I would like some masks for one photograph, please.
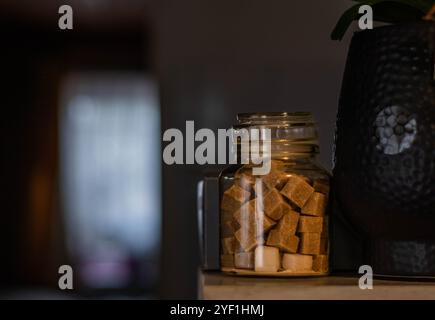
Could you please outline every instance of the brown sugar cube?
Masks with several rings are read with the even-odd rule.
[[[270,171],[268,174],[259,176],[257,177],[260,178],[262,182],[268,189],[272,189],[276,187],[279,189],[282,187],[287,179],[286,175],[282,170],[284,166],[284,164],[282,161],[272,160],[270,164]]]
[[[262,212],[256,212],[253,216],[252,215],[248,221],[249,227],[252,230],[256,230],[258,236],[263,234],[271,229],[276,223],[275,221],[271,219],[266,215]]]
[[[286,213],[283,216],[278,223],[277,228],[279,230],[286,233],[295,235],[294,234],[296,233],[299,217],[300,216],[298,212],[291,210]]]
[[[255,256],[254,252],[243,252],[239,253],[234,254],[234,263],[236,268],[249,269],[254,269],[255,265]]]
[[[253,231],[245,227],[245,228],[241,227],[240,229],[236,231],[234,235],[238,242],[242,250],[236,250],[239,251],[243,251],[248,252],[254,250],[255,247],[259,244],[258,241],[255,230]]]
[[[221,232],[226,234],[230,233],[234,233],[235,230],[237,230],[237,228],[234,229],[233,227],[233,223],[235,222],[233,215],[233,213],[229,213],[228,211],[223,211],[222,209],[220,217],[220,222]]]
[[[226,237],[228,238],[224,238],[221,240],[222,250],[223,254],[234,254],[235,250],[236,243],[236,239],[233,237]]]
[[[222,210],[230,212],[234,212],[239,209],[242,204],[249,200],[251,193],[248,191],[236,185],[232,185],[229,189],[225,191],[222,198],[221,207]]]
[[[282,266],[285,271],[298,272],[307,272],[312,270],[313,264],[313,257],[309,255],[293,254],[289,254],[287,253],[283,255],[282,260]]]
[[[220,232],[221,236],[222,237],[230,237],[234,234],[235,230],[234,231],[233,226],[231,222],[231,221],[227,221],[221,224]]]
[[[318,216],[322,216],[325,214],[326,204],[326,197],[323,193],[314,192],[303,207],[302,206],[301,212],[304,214]]]
[[[279,192],[280,191],[276,188],[270,188],[265,185],[260,178],[258,180],[254,186],[253,191],[254,192],[256,197],[259,198],[263,199],[268,195],[270,191],[275,190]],[[284,200],[285,202],[285,199]]]
[[[315,180],[313,184],[315,191],[323,194],[327,196],[329,193],[329,188],[330,190],[329,183],[328,184],[327,180],[322,180],[318,179],[320,180]]]
[[[289,177],[296,176],[300,178],[305,181],[305,182],[311,186],[313,185],[312,180],[308,177],[301,175],[297,175],[293,173],[287,173],[286,176],[286,183],[289,178]]]
[[[256,211],[257,211],[257,206],[256,199],[253,199],[249,201],[240,206],[234,213],[233,215],[235,220],[240,224],[244,221],[250,220],[251,216],[254,216]],[[260,212],[261,208],[259,208]]]
[[[221,210],[221,221],[231,221],[233,218],[233,213],[235,212],[224,211],[226,210]]]
[[[255,250],[255,272],[277,272],[280,268],[281,261],[280,260],[280,256],[279,249],[275,247],[262,246],[258,246]]]
[[[309,184],[301,177],[294,175],[290,175],[287,182],[281,191],[281,193],[293,203],[299,207],[299,208],[303,207],[308,200],[314,192],[314,188]]]
[[[255,184],[255,177],[246,173],[242,173],[240,174],[236,174],[236,179],[235,184],[240,187],[247,191],[252,192],[253,188]]]
[[[318,256],[314,256],[313,262],[313,266],[312,267],[314,271],[319,272],[328,272],[328,256],[326,255],[316,255]]]
[[[254,198],[256,199],[251,200],[240,207],[240,209],[235,212],[234,215],[235,220],[240,224],[242,228],[249,226],[249,229],[256,230],[261,234],[267,231],[277,223],[271,219],[263,213],[262,204],[262,199]]]
[[[261,212],[256,212],[240,222],[240,229],[235,232],[235,238],[237,239],[244,251],[252,251],[258,244],[263,244],[264,240],[264,233],[271,229],[276,223]]]
[[[325,234],[321,234],[320,247],[320,254],[326,254],[328,251],[329,242],[328,239]]]
[[[246,252],[243,247],[242,247],[240,243],[237,239],[237,237],[235,237],[236,241],[235,239],[235,253]]]
[[[270,170],[272,171],[268,174],[261,177],[261,180],[266,187],[270,189],[276,188],[275,187],[279,184],[280,184],[282,178],[284,177],[281,172]]]
[[[234,214],[227,211],[223,211],[223,209],[221,213],[220,226],[221,236],[224,237],[229,237],[233,235],[235,231],[239,228],[237,221],[236,222],[233,216],[233,215]]]
[[[240,224],[233,218],[230,222],[229,220],[229,223],[233,231],[233,233],[240,228]]]
[[[240,252],[242,251],[247,252],[252,251],[257,245],[261,245],[264,243],[264,239],[263,234],[256,229],[248,226],[242,227],[238,230],[234,234],[236,240],[237,240],[235,252]]]
[[[256,223],[258,227],[256,227],[263,231],[263,233],[269,231],[272,227],[276,225],[276,222],[268,217],[262,212],[257,212],[256,215]]]
[[[239,229],[241,227],[235,219],[231,219],[231,220],[225,222],[221,224],[221,236],[224,237],[230,237],[234,235],[235,231]]]
[[[269,233],[266,244],[269,246],[276,247],[280,249],[281,251],[293,253],[297,252],[299,242],[299,238],[296,236],[287,232],[281,230],[273,229],[269,232]]]
[[[292,210],[292,209],[286,202],[280,194],[279,191],[274,188],[265,195],[263,202],[263,207],[264,211],[268,216],[274,220],[278,220],[286,213]]]
[[[240,226],[240,229],[236,231],[234,235],[240,244],[244,251],[251,251],[258,245],[264,243],[263,237],[265,232],[271,229],[276,223],[276,222],[269,218],[262,212],[261,206],[256,203],[262,199],[254,199],[244,204],[239,210],[234,213],[234,217]]]
[[[320,254],[321,250],[321,234],[319,233],[301,233],[300,236],[301,236],[300,241],[299,252],[303,254],[311,254],[313,255]]]
[[[288,203],[292,210],[296,212],[300,212],[300,208],[296,205],[293,203],[289,201]]]
[[[301,215],[299,221],[297,232],[304,233],[321,233],[323,229],[324,223],[324,218],[322,217],[306,216]]]
[[[224,254],[220,256],[220,261],[221,267],[233,268],[234,266],[234,254]]]
[[[288,180],[288,177],[284,174],[282,175],[281,175],[276,185],[275,184],[275,188],[278,190],[280,190],[284,187]]]

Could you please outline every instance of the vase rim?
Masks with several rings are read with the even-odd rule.
[[[359,30],[355,31],[353,35],[354,36],[365,35],[369,33],[375,33],[383,31],[387,29],[398,29],[406,27],[413,27],[413,28],[417,27],[421,28],[422,26],[429,27],[435,27],[435,21],[419,20],[417,21],[401,22],[388,24],[375,27],[373,29]]]

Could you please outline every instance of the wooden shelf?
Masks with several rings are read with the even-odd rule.
[[[366,299],[383,300],[399,299],[408,300],[420,299],[427,300],[431,300],[435,299],[435,282],[409,281],[374,280],[373,286],[372,290],[363,290],[358,287],[358,277],[333,276],[306,278],[270,278],[248,277],[239,277],[217,273],[200,273],[199,290],[199,294],[200,298],[221,300],[225,299],[236,300],[323,300],[362,300]]]

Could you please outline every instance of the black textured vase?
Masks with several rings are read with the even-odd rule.
[[[337,208],[359,233],[364,241],[364,263],[372,266],[374,274],[390,276],[412,276],[435,277],[435,87],[434,72],[435,24],[430,22],[418,22],[409,24],[386,26],[356,33],[352,39],[342,86],[337,122],[333,189]]]

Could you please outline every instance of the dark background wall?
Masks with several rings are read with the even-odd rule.
[[[57,269],[60,265],[74,263],[69,259],[65,246],[65,229],[59,191],[59,116],[62,81],[69,72],[82,71],[126,71],[143,72],[151,69],[148,63],[148,36],[143,4],[137,2],[123,8],[112,3],[101,8],[85,7],[81,1],[73,2],[75,29],[71,31],[62,31],[57,27],[59,2],[55,1],[43,1],[36,5],[31,1],[0,1],[0,36],[2,40],[0,56],[0,91],[2,99],[2,110],[0,138],[2,151],[0,171],[2,178],[0,184],[1,203],[0,260],[0,289],[7,287],[21,287],[44,286],[57,289]]]
[[[29,279],[36,283],[51,284],[50,274],[39,271],[29,275],[27,266],[38,266],[41,271],[56,266],[61,255],[52,253],[62,249],[49,247],[63,234],[52,235],[59,220],[56,191],[57,167],[57,112],[58,79],[72,68],[91,69],[115,68],[154,74],[159,81],[163,130],[170,128],[184,129],[186,120],[195,120],[196,127],[227,128],[234,123],[238,112],[279,111],[312,111],[318,122],[321,152],[320,161],[327,169],[331,168],[334,122],[350,33],[340,42],[331,42],[329,35],[341,13],[352,4],[349,0],[236,0],[112,0],[97,2],[48,0],[39,2],[2,0],[0,6],[2,45],[0,56],[1,76],[1,91],[6,112],[2,118],[2,148],[8,156],[2,158],[3,230],[0,235],[0,247],[7,272],[2,275],[13,284],[29,285]],[[208,168],[194,165],[163,166],[163,213],[160,296],[166,298],[196,298],[199,257],[196,212],[196,184]],[[74,31],[60,32],[57,27],[58,6],[69,3],[74,9]],[[46,218],[33,225],[29,189],[36,171],[36,181],[34,199]],[[40,236],[40,242],[34,243],[31,231]],[[31,258],[25,253],[32,248],[35,256]]]
[[[349,1],[343,0],[326,1],[322,0],[294,1],[279,0],[211,1],[188,0],[184,1],[161,1],[153,7],[153,23],[156,27],[156,45],[155,64],[158,68],[162,91],[163,129],[172,127],[184,129],[186,120],[195,120],[196,127],[227,128],[234,123],[238,112],[271,111],[297,111],[304,110],[313,112],[319,126],[321,154],[320,161],[326,168],[331,169],[333,133],[339,92],[349,39],[349,34],[343,42],[330,41],[329,35],[339,16],[349,5]],[[164,185],[163,274],[162,291],[169,297],[191,297],[195,295],[198,257],[195,195],[196,185],[206,167],[192,166],[164,166]]]

